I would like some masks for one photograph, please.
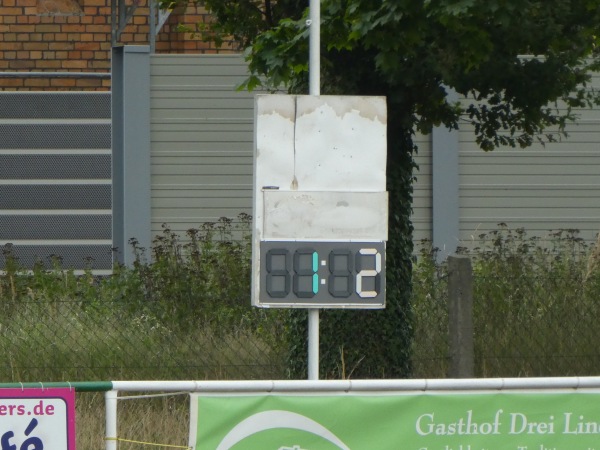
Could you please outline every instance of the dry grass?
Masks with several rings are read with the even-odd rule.
[[[120,400],[118,406],[118,438],[128,440],[157,444],[165,444],[175,446],[186,446],[188,442],[189,424],[189,397],[185,395],[174,395],[172,396],[148,399],[147,398]],[[103,450],[105,446],[105,414],[104,395],[100,393],[79,393],[77,397],[77,418],[76,429],[78,450]],[[139,443],[120,441],[118,445],[119,450],[141,450],[150,447]],[[152,448],[170,448],[165,446]]]

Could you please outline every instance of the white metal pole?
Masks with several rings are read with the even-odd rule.
[[[118,446],[117,435],[117,416],[118,390],[110,390],[105,393],[105,406],[106,412],[105,421],[106,427],[105,436],[106,440],[105,447],[106,450],[117,450]]]
[[[320,324],[319,309],[308,309],[308,380],[319,380],[319,326]]]
[[[309,21],[309,95],[320,95],[320,0],[310,0]]]
[[[316,96],[320,95],[320,0],[310,0],[309,8],[309,94]],[[319,380],[319,309],[308,309],[308,380]]]
[[[226,393],[256,393],[295,392],[307,391],[314,392],[380,392],[387,391],[420,393],[434,391],[465,391],[488,390],[500,391],[515,390],[600,389],[600,375],[591,377],[545,377],[523,378],[487,378],[465,379],[383,379],[363,380],[359,379],[327,380],[195,380],[112,381],[115,394],[113,403],[116,404],[116,390],[123,392],[145,391],[158,392],[175,391]]]

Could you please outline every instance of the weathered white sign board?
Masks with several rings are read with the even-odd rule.
[[[252,303],[257,306],[274,307],[316,307],[381,308],[385,306],[385,243],[387,239],[388,199],[386,188],[386,131],[387,113],[385,99],[381,97],[260,95],[256,97],[255,112],[254,205]]]

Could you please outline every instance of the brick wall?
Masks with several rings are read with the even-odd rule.
[[[0,90],[110,90],[110,78],[52,76],[48,77],[22,77],[20,72],[83,72],[110,73],[111,37],[111,0],[0,0]],[[217,52],[214,48],[189,33],[180,33],[175,31],[178,23],[193,24],[207,20],[207,14],[202,8],[191,5],[186,11],[172,14],[156,39],[156,51],[165,53]],[[147,44],[149,27],[147,0],[140,0],[138,8],[121,35],[120,44]]]

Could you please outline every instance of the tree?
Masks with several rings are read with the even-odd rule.
[[[388,103],[388,174],[390,197],[390,240],[388,244],[388,309],[380,312],[347,312],[329,311],[323,315],[322,340],[331,352],[325,352],[322,368],[325,375],[340,374],[340,352],[343,347],[345,367],[356,377],[386,376],[397,377],[409,375],[410,314],[410,266],[412,250],[410,214],[414,144],[413,137],[416,131],[429,132],[434,124],[456,129],[461,123],[472,123],[480,147],[487,151],[503,145],[526,147],[536,140],[553,140],[573,117],[572,108],[599,104],[598,94],[587,87],[591,72],[599,68],[597,31],[600,25],[600,0],[321,0],[322,82],[321,93],[326,94],[385,95]],[[308,76],[308,37],[306,1],[205,0],[205,5],[216,17],[210,38],[218,40],[225,34],[233,35],[246,50],[252,77],[247,81],[248,88],[262,82],[270,88],[286,88],[293,93],[306,93]],[[447,89],[453,89],[467,99],[458,103],[448,102]],[[296,323],[301,329],[305,322],[297,317]]]

